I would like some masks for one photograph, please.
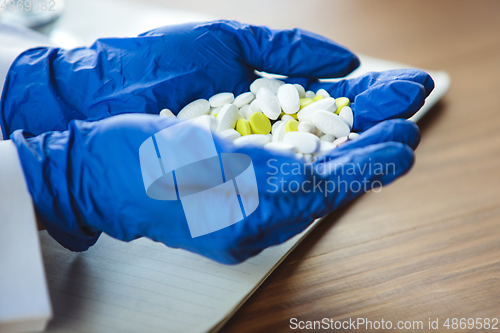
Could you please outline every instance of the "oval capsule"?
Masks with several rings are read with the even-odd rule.
[[[159,114],[160,116],[165,117],[175,117],[175,113],[174,115],[171,110],[167,109],[163,109]]]
[[[344,106],[341,110],[339,114],[339,117],[346,122],[346,124],[349,126],[349,130],[351,130],[353,125],[353,113],[351,107],[347,106]]]
[[[234,95],[232,93],[226,92],[222,92],[224,93],[219,93],[213,96],[209,99],[209,102],[212,107],[219,107],[223,106],[227,104],[233,103],[234,99]]]
[[[287,114],[291,114],[295,113],[299,111],[300,105],[300,99],[299,94],[296,88],[291,84],[285,84],[280,86],[278,90],[277,97],[281,106],[281,109]]]
[[[243,145],[248,145],[263,146],[271,141],[268,135],[258,134],[251,134],[249,135],[243,136],[234,140],[233,143],[238,146]]]
[[[209,113],[210,109],[210,104],[208,100],[204,99],[199,99],[190,103],[180,110],[177,116],[178,119],[186,120],[188,119],[192,119],[200,116]]]
[[[319,110],[324,110],[334,112],[337,108],[336,104],[335,99],[330,97],[327,97],[312,103],[300,110],[297,114],[299,121],[306,121],[310,120],[314,113]]]
[[[246,105],[251,103],[255,98],[254,94],[251,92],[247,92],[239,95],[235,98],[233,104],[234,104],[239,108],[241,108]]]
[[[276,95],[280,86],[285,84],[283,81],[275,79],[269,78],[258,78],[250,85],[250,89],[252,93],[256,96],[257,96],[258,92],[261,88],[265,87],[269,89]]]
[[[242,135],[235,130],[233,129],[227,129],[216,134],[220,137],[224,139],[230,140],[234,140],[240,137]]]
[[[283,141],[284,136],[287,132],[286,131],[286,124],[283,120],[276,125],[272,138],[273,143],[274,142]]]
[[[306,122],[300,122],[298,126],[298,131],[301,132],[315,133],[316,128],[315,127],[313,124]]]
[[[287,133],[284,135],[283,142],[290,144],[294,146],[298,152],[305,154],[310,154],[314,153],[319,150],[320,142],[319,138],[313,134],[305,132],[292,131]]]
[[[269,119],[276,120],[279,116],[281,112],[281,107],[277,97],[271,90],[266,87],[263,87],[258,91],[256,100],[262,111]]]
[[[293,84],[293,85],[296,89],[299,95],[299,98],[304,98],[305,96],[305,90],[303,86],[299,84]]]
[[[315,126],[319,130],[326,134],[330,134],[337,138],[349,135],[350,131],[348,126],[339,116],[332,112],[323,110],[319,110],[313,114],[312,118],[312,122]]]
[[[227,104],[222,107],[220,111],[217,115],[218,126],[216,131],[219,132],[228,129],[234,129],[237,121],[239,117],[239,112],[237,107],[233,104]]]

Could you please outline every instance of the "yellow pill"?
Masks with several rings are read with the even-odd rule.
[[[313,100],[316,101],[317,101],[321,99],[326,98],[322,95],[316,95]]]
[[[337,114],[339,114],[341,110],[344,106],[350,106],[350,102],[348,98],[346,97],[338,97],[340,98],[336,98],[335,100],[337,108],[338,109],[334,112]]]
[[[280,119],[285,115],[286,115],[290,116],[296,120],[298,120],[297,114],[296,113],[292,114],[287,114],[282,111],[279,117]]]
[[[217,117],[218,113],[216,113],[213,115],[216,119]]]
[[[298,131],[298,128],[299,122],[295,120],[288,120],[285,126],[286,130],[286,132]]]
[[[314,99],[308,98],[302,98],[299,100],[300,104],[300,109],[301,109],[310,104],[314,102]]]
[[[246,119],[239,119],[236,124],[236,131],[242,135],[240,136],[243,136],[251,134],[251,129],[249,123]]]
[[[249,118],[249,122],[252,132],[256,134],[263,134],[265,135],[271,132],[271,123],[269,119],[261,112],[254,112]]]

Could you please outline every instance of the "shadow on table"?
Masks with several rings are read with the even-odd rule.
[[[447,111],[446,108],[447,107],[446,98],[444,98],[436,103],[419,121],[418,124],[422,136],[433,127],[437,126]]]

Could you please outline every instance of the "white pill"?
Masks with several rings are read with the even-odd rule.
[[[244,114],[240,111],[238,111],[238,120],[241,119],[245,119],[245,120],[247,119]]]
[[[319,100],[308,105],[298,112],[297,115],[299,121],[307,121],[316,111],[320,110],[324,110],[332,112],[332,113],[336,111],[337,107],[335,102],[335,98],[328,97]]]
[[[299,111],[300,105],[299,95],[297,89],[291,84],[285,84],[280,86],[278,90],[277,97],[283,111],[288,114],[293,114]]]
[[[206,118],[209,123],[210,128],[212,132],[214,132],[216,131],[218,126],[218,122],[216,118],[214,116],[210,115],[203,115],[198,118]]]
[[[320,130],[326,134],[330,134],[338,138],[349,135],[350,130],[347,124],[337,115],[329,111],[319,110],[313,114],[312,119],[314,125]]]
[[[274,152],[276,152],[291,156],[295,156],[295,148],[293,145],[285,143],[286,142],[268,142],[264,147],[264,148]]]
[[[283,122],[284,121],[279,120],[281,121],[277,121],[272,125],[271,134],[273,134],[274,136],[277,127],[279,124]]]
[[[257,94],[257,98],[258,104],[263,112],[269,119],[274,120],[278,119],[281,112],[281,108],[278,99],[274,93],[270,89],[266,87],[262,87]]]
[[[346,122],[346,123],[351,131],[353,124],[353,114],[352,109],[348,106],[344,106],[341,110],[339,114],[339,117]]]
[[[333,142],[336,138],[336,137],[330,134],[326,134],[320,137],[321,142],[322,141],[324,141]]]
[[[304,162],[307,163],[311,163],[313,161],[313,157],[312,154],[306,154],[302,155],[304,156]]]
[[[315,152],[319,149],[320,141],[318,137],[311,133],[294,131],[293,132],[289,132],[284,135],[283,142],[288,143],[295,146],[296,150],[304,154],[310,154]]]
[[[250,89],[252,93],[256,96],[257,96],[258,91],[263,87],[265,87],[269,89],[276,95],[280,86],[286,83],[283,83],[285,82],[276,79],[266,78],[258,78],[250,85]]]
[[[219,107],[223,106],[227,104],[233,103],[234,99],[234,95],[233,94],[228,92],[223,92],[225,93],[220,93],[213,96],[209,99],[210,105],[213,107]]]
[[[281,117],[281,121],[284,121],[285,123],[290,120],[295,120],[292,116],[288,115],[284,114],[286,115],[284,115]]]
[[[163,109],[163,111],[162,109],[159,115],[163,117],[173,117],[171,116],[175,117],[175,113],[174,115],[171,110],[167,109]]]
[[[321,88],[322,89],[319,89],[316,93],[316,95],[320,95],[324,97],[330,97],[330,95],[326,90]]]
[[[316,95],[315,94],[314,92],[309,90],[310,91],[306,91],[305,94],[305,98],[309,98],[314,99]]]
[[[244,115],[247,120],[248,120],[252,113],[251,109],[249,105],[244,105],[243,107],[239,109],[239,112]]]
[[[299,98],[305,98],[305,90],[303,86],[299,84],[293,84],[293,85],[296,89],[299,95]]]
[[[220,111],[217,116],[218,126],[216,132],[220,132],[224,130],[234,128],[238,119],[239,115],[239,112],[237,107],[233,104],[225,104]]]
[[[218,107],[214,108],[212,107],[210,110],[210,115],[214,115],[219,113],[222,107]]]
[[[350,139],[348,140],[353,140],[359,137],[360,134],[353,132],[351,132],[348,137]]]
[[[216,134],[220,137],[227,140],[234,140],[242,136],[241,135],[241,134],[235,130],[233,129],[227,129]]]
[[[256,99],[252,101],[249,107],[251,111],[251,113],[257,112],[261,112],[262,111],[258,101],[257,99]]]
[[[268,143],[269,143],[270,139],[267,135],[259,134],[249,134],[251,135],[246,135],[236,139],[233,142],[234,144],[239,146],[248,145],[263,146]]]
[[[321,137],[326,134],[320,131],[320,130],[315,127],[315,131],[314,134],[319,137]],[[312,123],[312,118],[311,120],[311,125]],[[314,124],[313,125],[314,127]]]
[[[298,131],[301,132],[315,133],[316,128],[315,127],[313,124],[306,122],[300,122],[298,126]]]
[[[286,124],[283,120],[276,125],[274,133],[273,132],[272,142],[279,142],[283,141],[283,139],[286,133]]]
[[[331,142],[327,141],[320,141],[320,149],[314,154],[317,156],[322,156],[328,153],[334,149],[337,148],[337,145]]]
[[[239,108],[240,108],[247,104],[251,103],[254,99],[255,97],[253,93],[251,92],[247,92],[239,95],[235,98],[233,104],[234,104]]]
[[[342,136],[344,137],[340,137],[334,141],[333,142],[335,145],[340,146],[342,144],[346,143],[348,141],[348,137],[346,136]]]
[[[177,116],[178,119],[184,119],[182,120],[192,119],[208,113],[210,110],[210,102],[204,99],[199,99],[190,103],[180,110],[180,111]]]

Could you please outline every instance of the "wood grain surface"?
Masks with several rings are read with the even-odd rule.
[[[446,318],[500,318],[500,26],[500,1],[331,1],[260,0],[244,1],[157,1],[172,7],[202,11],[219,17],[279,28],[300,27],[322,34],[361,53],[430,69],[449,71],[452,80],[451,89],[442,101],[421,121],[422,141],[416,152],[416,164],[409,174],[377,193],[370,193],[328,217],[281,265],[225,326],[222,332],[273,332],[290,331],[290,317],[305,320],[364,318],[374,321],[422,321],[427,332],[429,319],[439,318],[439,331],[461,331],[444,328]]]

